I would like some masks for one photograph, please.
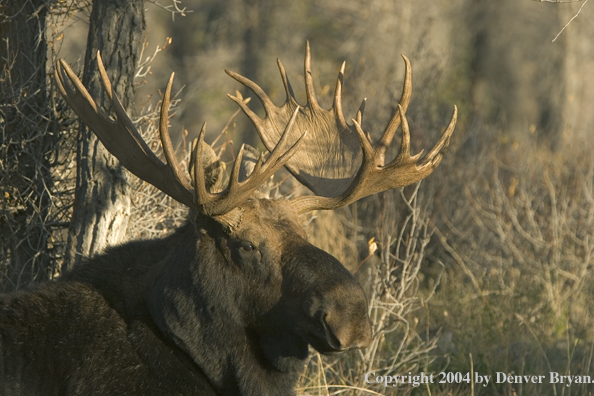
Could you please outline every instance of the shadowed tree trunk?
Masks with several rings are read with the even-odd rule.
[[[45,33],[48,4],[47,0],[28,0],[24,1],[0,1],[0,240],[0,290],[16,290],[36,280],[46,279],[51,272],[48,242],[51,231],[48,223],[48,210],[51,202],[49,193],[52,183],[49,161],[56,135],[50,131],[52,127],[48,101],[45,64],[47,47]]]
[[[257,79],[262,57],[269,33],[271,24],[270,17],[272,15],[274,5],[272,1],[268,0],[247,0],[244,4],[246,13],[245,26],[243,37],[244,44],[242,66],[242,74],[251,79]],[[251,91],[246,89],[245,94],[251,94]]]
[[[71,268],[84,257],[102,251],[106,246],[120,242],[125,234],[130,211],[130,199],[127,193],[128,186],[126,173],[115,158],[111,156],[95,136],[86,126],[81,125],[77,155],[78,163],[76,189],[76,199],[69,239],[69,248],[66,261],[67,268]],[[82,81],[98,104],[106,104],[106,96],[101,86],[97,64],[97,50],[101,51],[101,55],[109,77],[115,90],[126,110],[132,102],[134,95],[133,79],[146,32],[146,24],[144,10],[144,0],[94,0],[92,9],[83,77]]]
[[[241,74],[254,81],[257,81],[261,72],[261,63],[269,35],[271,26],[271,15],[273,15],[275,3],[270,0],[248,0],[243,2],[245,13],[243,37],[243,46],[241,66]],[[240,130],[244,132],[243,139],[250,144],[257,146],[259,142],[259,139],[256,131],[246,118],[240,118]],[[246,88],[242,88],[242,95],[245,97],[253,96],[252,92]]]
[[[589,140],[594,126],[594,112],[590,111],[594,99],[594,79],[590,78],[591,73],[594,68],[594,43],[591,38],[594,33],[594,25],[592,21],[594,17],[594,4],[575,3],[568,7],[557,7],[563,24],[571,22],[557,40],[563,40],[565,48],[564,60],[565,64],[564,75],[559,77],[565,83],[566,95],[562,98],[566,137],[571,139],[578,138]],[[576,18],[571,20],[576,14],[580,12]]]
[[[512,0],[502,0],[498,2],[484,2],[480,0],[469,0],[468,5],[468,27],[472,36],[471,45],[470,86],[473,116],[486,125],[500,125],[504,135],[515,138],[529,134],[536,134],[540,143],[556,145],[562,129],[562,99],[565,95],[563,82],[565,45],[563,39],[551,44],[551,34],[561,28],[561,20],[553,4],[540,4],[533,2],[519,2]]]

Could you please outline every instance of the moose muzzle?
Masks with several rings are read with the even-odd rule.
[[[313,341],[309,342],[318,352],[327,353],[343,351],[355,348],[365,348],[370,344],[372,336],[371,324],[367,312],[367,301],[362,289],[354,279],[345,282],[344,280],[321,292],[313,292],[304,302],[302,307],[312,324]]]

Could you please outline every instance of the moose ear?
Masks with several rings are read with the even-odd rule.
[[[243,215],[243,210],[237,207],[224,214],[216,216],[213,216],[214,219],[226,228],[228,232],[232,232],[238,229],[241,224]]]
[[[210,145],[202,141],[202,155],[201,159],[204,171],[205,186],[210,193],[216,193],[222,191],[224,187],[223,181],[224,177],[224,171],[220,160]],[[242,210],[238,208],[235,208],[226,214],[212,217],[230,231],[238,228],[241,222],[242,214]],[[248,174],[249,175],[253,169],[254,165],[252,165]],[[248,147],[251,149],[257,152],[254,148]],[[239,180],[243,181],[240,176]]]
[[[210,145],[204,142],[203,141],[202,155],[201,159],[205,175],[205,185],[207,190],[211,193],[220,192],[223,188],[223,182],[224,172],[220,160]]]
[[[258,161],[261,154],[258,150],[253,147],[249,145],[245,144],[244,147],[244,151],[240,168],[238,180],[241,182],[245,181],[250,176],[253,171],[255,166]],[[269,199],[270,192],[273,186],[272,177],[267,181],[261,184],[259,188],[254,191],[253,196],[258,198],[262,198]]]

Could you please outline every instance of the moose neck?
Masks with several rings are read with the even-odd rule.
[[[222,395],[292,395],[300,371],[308,354],[308,344],[291,333],[275,331],[265,336],[258,335],[248,324],[250,308],[245,298],[248,286],[242,277],[241,272],[225,254],[223,228],[210,219],[208,226],[193,225],[194,251],[185,253],[192,264],[181,266],[174,262],[166,264],[157,285],[149,297],[149,309],[154,320],[162,332],[173,340],[176,345],[187,353]]]

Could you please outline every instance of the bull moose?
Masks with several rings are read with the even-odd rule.
[[[265,118],[258,117],[240,97],[231,96],[255,126],[270,155],[258,155],[249,167],[244,145],[236,156],[227,185],[221,183],[223,172],[211,147],[204,142],[204,126],[194,144],[187,174],[176,158],[168,132],[168,114],[173,74],[162,98],[159,131],[166,163],[160,160],[142,139],[113,91],[99,56],[98,64],[102,82],[114,113],[112,118],[96,104],[75,74],[62,59],[56,65],[55,79],[64,99],[128,170],[191,209],[186,224],[163,239],[135,241],[111,248],[51,282],[0,297],[0,395],[292,395],[299,374],[303,369],[309,346],[324,354],[366,347],[373,339],[366,298],[355,278],[335,258],[309,243],[298,217],[313,210],[331,210],[385,190],[406,186],[427,177],[438,165],[456,124],[456,110],[437,144],[424,156],[410,154],[410,136],[405,114],[411,95],[411,68],[407,57],[403,92],[398,109],[376,143],[361,129],[364,102],[350,125],[344,119],[341,102],[344,62],[339,73],[332,108],[326,111],[318,105],[312,81],[310,48],[307,42],[304,67],[307,104],[299,107],[282,64],[277,62],[287,96],[284,104],[278,108],[255,82],[231,71],[225,72],[252,91],[265,108]],[[269,199],[258,190],[282,165],[315,194],[291,199]],[[385,153],[400,125],[403,132],[398,156],[386,164]]]

